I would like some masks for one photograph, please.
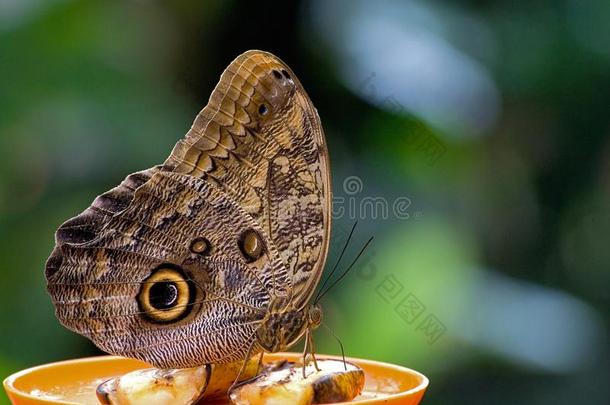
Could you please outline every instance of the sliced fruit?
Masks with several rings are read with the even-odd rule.
[[[301,405],[331,403],[351,400],[360,394],[364,386],[364,371],[355,365],[336,360],[317,360],[318,371],[312,363],[305,367],[305,378],[302,365],[293,362],[283,361],[272,363],[265,366],[261,374],[252,380],[243,382],[232,389],[229,394],[232,402],[238,405],[257,405],[290,404]]]

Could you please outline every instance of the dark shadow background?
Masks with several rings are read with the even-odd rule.
[[[610,398],[608,345],[610,290],[610,47],[610,3],[604,0],[523,2],[356,0],[283,2],[193,1],[27,1],[0,2],[0,243],[0,377],[34,364],[100,353],[85,339],[63,329],[55,319],[43,276],[44,263],[53,246],[53,232],[66,219],[82,211],[97,195],[119,183],[127,174],[162,162],[206,102],[224,67],[241,52],[254,48],[273,52],[287,62],[298,75],[318,109],[326,131],[332,162],[336,210],[329,263],[333,263],[354,220],[360,223],[346,256],[351,259],[370,234],[376,238],[359,267],[324,299],[326,323],[342,338],[348,355],[398,363],[421,371],[432,380],[424,404],[572,404],[606,404]],[[337,343],[322,330],[315,333],[320,353],[338,353]]]

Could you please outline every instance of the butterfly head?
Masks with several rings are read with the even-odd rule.
[[[308,307],[307,313],[307,317],[308,327],[311,329],[315,329],[321,325],[322,321],[323,314],[321,306],[318,304],[313,304]]]

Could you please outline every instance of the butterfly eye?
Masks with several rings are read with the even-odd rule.
[[[267,108],[266,104],[261,104],[258,109],[258,111],[259,115],[263,116],[267,115],[267,114],[269,111],[268,106]]]
[[[192,241],[189,248],[192,253],[203,255],[207,255],[209,254],[211,249],[211,245],[207,239],[203,237],[198,237]]]
[[[172,267],[161,267],[155,271],[142,283],[140,291],[137,297],[139,308],[147,319],[154,322],[163,323],[174,322],[185,317],[191,309],[194,296],[194,290],[190,282],[187,280],[182,272]]]
[[[239,248],[244,256],[248,262],[252,262],[258,259],[262,255],[263,249],[263,244],[262,239],[256,231],[252,230],[248,230],[243,233],[240,237],[238,241]]]

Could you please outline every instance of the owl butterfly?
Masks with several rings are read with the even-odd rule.
[[[46,264],[47,287],[55,305],[57,318],[68,328],[85,336],[106,352],[140,359],[161,368],[184,368],[205,364],[237,361],[256,353],[285,350],[322,321],[320,307],[308,302],[319,281],[326,259],[329,240],[331,192],[328,153],[319,116],[300,82],[286,64],[270,53],[250,50],[236,58],[223,73],[206,106],[163,164],[128,176],[120,185],[97,197],[85,211],[61,225],[55,234],[56,244]]]

